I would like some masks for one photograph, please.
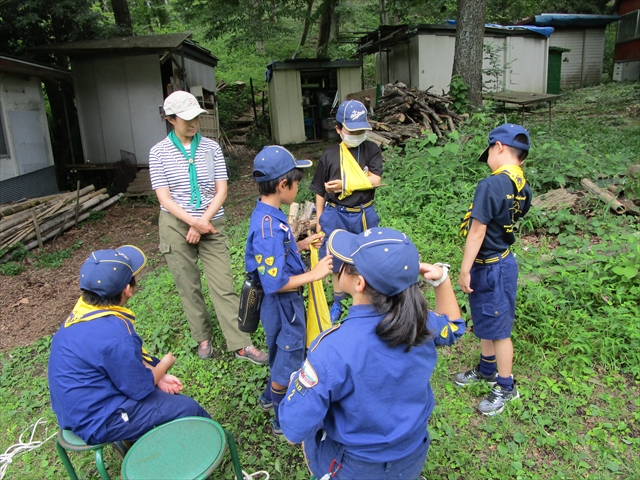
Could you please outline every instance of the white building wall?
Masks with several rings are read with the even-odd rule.
[[[505,86],[506,90],[537,93],[546,93],[546,89],[548,65],[548,39],[517,36],[510,36],[506,38],[508,47],[506,54],[506,60],[508,68],[506,70],[506,82]]]
[[[2,74],[0,78],[0,113],[2,120],[8,152],[7,156],[0,157],[0,181],[4,180],[52,166],[54,162],[52,151],[41,83],[39,78]]]
[[[419,67],[417,88],[424,90],[433,87],[431,91],[438,94],[448,91],[452,72],[455,48],[455,36],[443,35],[427,35],[423,34],[417,36],[419,44]]]
[[[571,49],[571,52],[562,52],[561,83],[561,87],[577,86],[581,85],[582,75],[583,47],[584,39],[584,30],[555,30],[552,34],[549,40],[549,45],[559,47]]]
[[[302,103],[302,95],[300,74],[299,70],[294,69],[274,70],[269,85],[269,97],[272,133],[277,144],[282,145],[292,143],[300,143],[306,141]]]
[[[361,68],[337,68],[337,77],[339,100],[341,102],[346,100],[349,94],[362,90]]]
[[[164,122],[160,119],[158,107],[163,104],[163,98],[159,63],[157,55],[146,56],[100,58],[72,61],[72,68],[84,155],[86,160],[91,163],[113,163],[121,160],[120,150],[135,153],[138,165],[148,165],[148,154],[151,147],[167,135]]]
[[[583,85],[590,85],[602,83],[602,75],[605,44],[605,28],[599,29],[589,29],[585,30],[585,35],[584,40],[585,44],[584,55],[584,62]]]

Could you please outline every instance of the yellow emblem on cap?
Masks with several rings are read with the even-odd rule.
[[[256,255],[255,256],[256,261],[259,265],[262,262],[263,256],[260,254]]]
[[[264,265],[257,267],[258,272],[262,275],[264,275],[266,268]]]
[[[265,262],[268,266],[272,266],[274,263],[274,257],[272,256],[265,258]]]
[[[275,267],[268,270],[267,273],[273,277],[277,277],[276,276],[278,272],[278,268],[276,267]]]

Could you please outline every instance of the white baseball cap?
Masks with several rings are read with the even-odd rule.
[[[185,91],[177,91],[174,92],[166,98],[163,107],[165,115],[176,115],[184,120],[191,120],[199,115],[208,113],[207,111],[201,108],[195,96]]]

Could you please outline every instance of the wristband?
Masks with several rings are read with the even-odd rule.
[[[434,287],[434,288],[439,286],[441,284],[446,280],[448,276],[448,272],[450,268],[449,264],[440,263],[436,263],[433,265],[441,267],[443,271],[443,274],[441,278],[437,280],[432,280],[426,279],[427,282]]]

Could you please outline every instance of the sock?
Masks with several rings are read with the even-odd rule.
[[[271,390],[271,399],[273,404],[273,408],[275,416],[275,424],[279,426],[280,425],[279,420],[279,414],[278,407],[281,402],[285,396],[287,391],[287,387],[281,390],[276,390],[272,385]]]
[[[264,391],[261,396],[262,399],[268,403],[268,402],[272,402],[271,387],[271,378],[269,378],[269,379],[266,386]]]
[[[512,375],[508,377],[502,377],[498,375],[496,380],[498,385],[503,389],[509,391],[513,389],[513,385],[514,381],[513,379],[513,375]]]
[[[485,376],[491,376],[496,369],[496,359],[495,355],[489,356],[485,356],[481,354],[479,368],[479,372]]]
[[[333,296],[334,304],[335,304],[339,305],[342,310],[341,301],[345,298],[345,294],[344,292],[340,292],[338,293],[334,292]]]

